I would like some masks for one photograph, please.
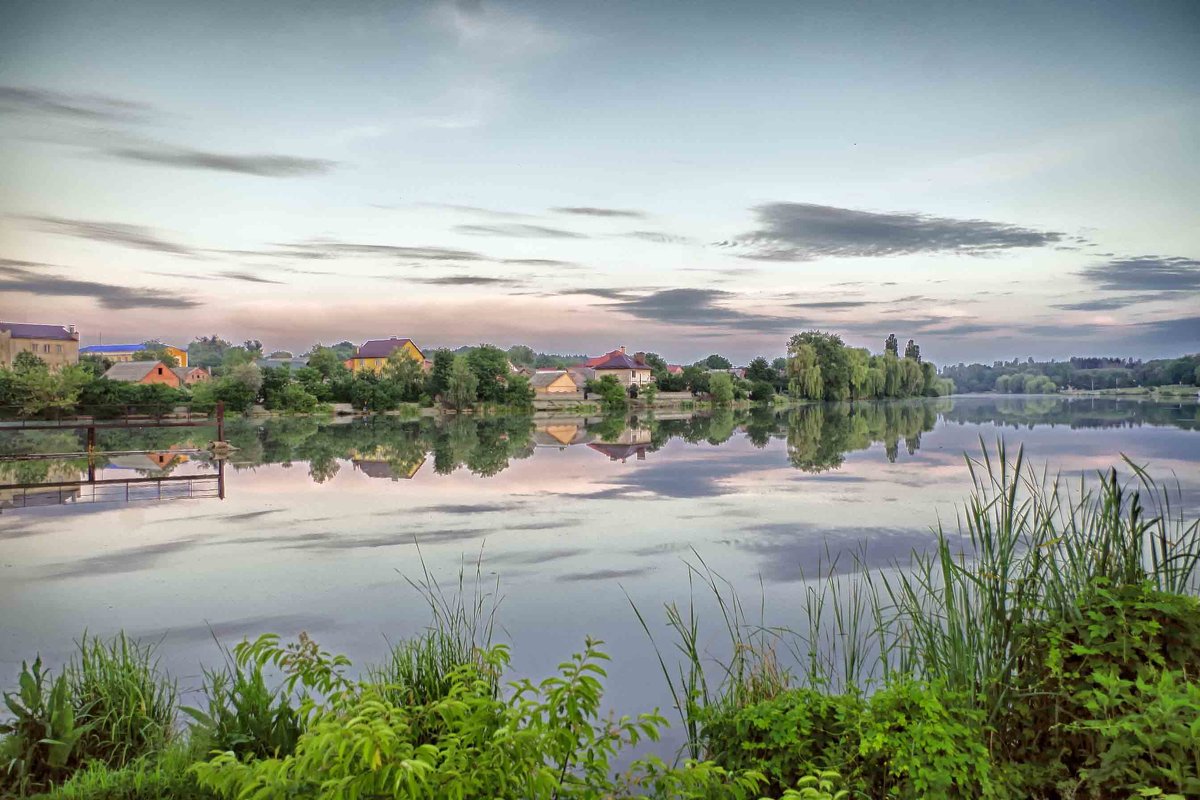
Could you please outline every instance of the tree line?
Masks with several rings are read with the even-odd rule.
[[[899,354],[898,341],[894,333],[887,337],[882,355],[873,355],[868,349],[848,347],[838,335],[815,330],[794,335],[789,341],[786,368],[790,395],[813,400],[837,401],[882,398],[900,398],[922,396],[944,396],[954,392],[954,383],[938,376],[936,365],[922,360],[919,346],[910,338],[902,358]]]
[[[1200,385],[1200,353],[1169,359],[1143,360],[1106,357],[1073,357],[1065,361],[1036,361],[1031,357],[1024,360],[996,361],[989,365],[978,363],[950,365],[941,370],[941,377],[952,379],[960,392],[1039,393],[1052,393],[1061,389],[1089,390],[1178,385]]]

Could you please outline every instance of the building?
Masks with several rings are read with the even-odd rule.
[[[596,377],[601,378],[607,375],[613,375],[624,386],[640,386],[653,383],[654,379],[651,368],[645,361],[628,355],[623,346],[619,349],[598,357],[590,359],[580,366],[594,370]]]
[[[577,376],[581,373],[565,370],[543,370],[535,373],[529,380],[537,395],[547,395],[577,393],[583,391],[583,382],[577,382]]]
[[[352,371],[368,370],[379,373],[391,355],[398,350],[419,363],[425,362],[425,356],[409,338],[392,337],[388,339],[370,340],[359,347],[351,358],[347,359],[345,363],[346,367]]]
[[[202,367],[175,367],[170,370],[175,373],[180,379],[183,384],[189,386],[211,380],[211,375],[208,370]]]
[[[134,360],[134,354],[147,349],[145,343],[131,344],[90,345],[79,349],[80,355],[93,355],[102,357],[114,363],[130,362]],[[186,349],[163,344],[162,349],[178,361],[178,366],[184,367],[188,366],[188,353]]]
[[[682,365],[674,364],[668,364],[667,367],[667,372],[672,375],[683,375],[684,368]]]
[[[160,361],[135,361],[116,363],[102,376],[108,380],[146,384],[161,384],[180,389],[184,382],[180,375]]]
[[[64,327],[60,325],[49,324],[0,322],[0,367],[11,367],[19,352],[31,352],[43,361],[53,370],[78,362],[79,350],[79,335],[73,325]]]

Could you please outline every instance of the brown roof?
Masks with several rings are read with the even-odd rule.
[[[372,340],[367,341],[357,349],[354,358],[384,358],[388,357],[397,349],[403,348],[406,344],[411,343],[411,339],[393,337],[388,339]]]
[[[530,384],[535,387],[548,387],[555,381],[564,375],[569,377],[578,387],[578,382],[576,376],[565,370],[558,370],[556,371],[539,371],[530,377]]]
[[[66,327],[59,325],[45,324],[0,322],[0,330],[9,332],[13,338],[33,338],[44,339],[77,340],[79,334],[70,331]]]
[[[105,372],[103,377],[110,380],[133,382],[142,380],[157,367],[165,367],[161,361],[134,361],[132,362],[119,362],[114,364]]]
[[[632,357],[620,351],[613,354],[609,354],[607,358],[598,363],[586,365],[595,370],[618,369],[649,369],[648,365],[638,362]]]

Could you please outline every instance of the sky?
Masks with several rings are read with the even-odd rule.
[[[403,335],[424,348],[488,342],[562,353],[600,353],[622,345],[686,364],[715,351],[738,361],[783,354],[791,334],[817,327],[879,352],[888,333],[915,339],[933,362],[1105,355],[1160,357],[1200,351],[1200,2],[807,2],[439,1],[191,0],[6,0],[0,7],[0,320],[77,324],[83,344],[159,339],[180,345],[207,333],[301,353],[313,344]]]

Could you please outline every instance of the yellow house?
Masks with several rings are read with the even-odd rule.
[[[23,351],[33,353],[52,369],[57,369],[78,362],[79,348],[78,343],[79,335],[73,326],[66,327],[52,324],[16,323],[0,322],[0,366],[11,366],[19,353]]]
[[[388,339],[370,340],[359,347],[354,355],[345,361],[345,365],[352,371],[368,370],[379,373],[387,362],[392,353],[398,350],[403,352],[408,357],[420,363],[425,362],[425,356],[415,344],[408,338],[392,337]]]
[[[97,355],[115,363],[132,362],[135,354],[146,349],[146,344],[131,344],[89,345],[79,349],[80,355]],[[179,367],[188,367],[188,350],[164,344],[162,349],[177,359]]]
[[[572,374],[565,370],[556,370],[552,371],[538,371],[529,380],[537,395],[548,395],[580,392],[583,388]]]

